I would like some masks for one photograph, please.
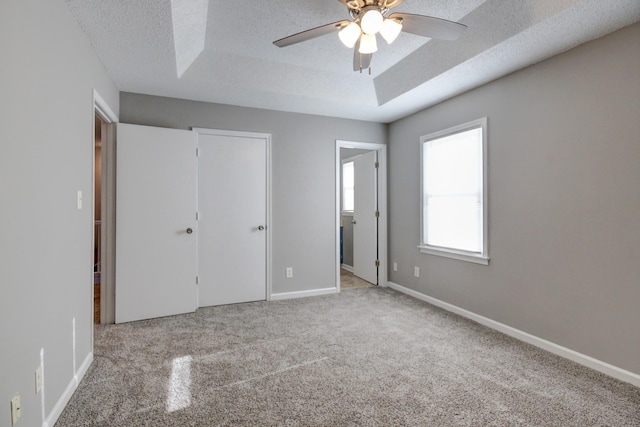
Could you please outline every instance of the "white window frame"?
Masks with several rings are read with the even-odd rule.
[[[479,119],[426,135],[420,138],[420,243],[419,248],[422,253],[439,256],[470,262],[486,265],[489,265],[489,248],[488,243],[489,239],[488,218],[488,162],[487,117]],[[424,163],[425,149],[426,143],[438,139],[477,128],[482,128],[482,181],[482,252],[480,253],[450,248],[440,247],[428,245],[425,241],[424,236],[425,219],[424,210],[425,203],[424,184],[425,178]]]

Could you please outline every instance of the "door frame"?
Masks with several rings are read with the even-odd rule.
[[[191,129],[199,135],[212,135],[236,137],[264,139],[266,143],[266,237],[266,301],[272,300],[272,202],[272,150],[271,145],[272,135],[267,133],[240,131],[217,129],[194,127]]]
[[[115,323],[115,165],[116,123],[120,120],[108,104],[100,95],[97,90],[93,88],[92,139],[92,210],[95,205],[95,157],[95,120],[96,115],[102,120],[105,126],[102,127],[102,156],[101,225],[101,278],[100,291],[101,295],[100,324]],[[92,268],[91,277],[91,327],[93,332],[94,293],[93,289],[94,277]],[[91,243],[92,251],[95,244],[94,239],[94,232],[91,232]],[[95,211],[92,217],[92,222],[95,217]]]
[[[341,192],[341,167],[340,148],[363,149],[373,151],[377,151],[379,166],[378,171],[378,208],[380,215],[378,222],[378,257],[380,262],[380,266],[378,272],[378,285],[382,287],[387,287],[388,274],[387,263],[387,163],[387,148],[386,144],[361,142],[342,140],[336,140],[335,145],[335,208],[336,262],[336,292],[340,293],[340,236],[341,202],[340,198]]]

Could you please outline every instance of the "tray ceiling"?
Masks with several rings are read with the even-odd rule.
[[[457,42],[434,40],[404,33],[391,45],[381,42],[372,62],[372,74],[352,72],[352,51],[343,46],[334,34],[284,48],[275,47],[271,41],[320,25],[349,18],[346,8],[337,0],[142,0],[130,1],[108,0],[65,0],[119,89],[123,91],[243,106],[383,122],[390,122],[492,80],[640,20],[640,1],[629,0],[407,0],[393,11],[428,15],[461,22],[470,28]]]

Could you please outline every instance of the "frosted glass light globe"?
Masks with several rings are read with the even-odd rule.
[[[338,33],[340,39],[345,46],[349,48],[353,48],[361,34],[361,30],[359,25],[355,22],[351,22]]]
[[[383,17],[380,11],[375,9],[367,10],[361,19],[360,27],[365,34],[373,35],[377,33],[380,29],[383,23]]]
[[[369,54],[373,53],[377,51],[377,47],[376,36],[375,34],[363,34],[360,39],[359,53],[364,54]]]
[[[381,36],[386,40],[389,45],[397,38],[400,33],[402,29],[402,24],[392,19],[385,19],[381,27],[380,32]]]

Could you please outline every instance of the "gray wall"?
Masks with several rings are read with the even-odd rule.
[[[34,373],[40,362],[40,349],[44,348],[45,410],[47,416],[73,380],[75,358],[77,370],[92,350],[92,211],[93,87],[97,90],[117,113],[118,91],[109,78],[83,32],[76,23],[63,0],[11,0],[2,2],[0,14],[0,50],[3,56],[0,71],[0,400],[0,426],[11,426],[9,402],[15,392],[21,394],[22,416],[17,425],[28,427],[42,424],[40,397],[34,393]],[[84,210],[76,210],[76,190],[84,191]],[[73,318],[76,324],[75,339],[73,343]]]
[[[273,293],[301,291],[326,288],[335,286],[336,264],[335,220],[336,209],[335,196],[335,139],[380,143],[386,143],[386,125],[376,123],[264,110],[128,93],[121,93],[121,122],[128,123],[182,129],[198,127],[271,133],[272,137],[272,190]],[[293,267],[294,275],[293,279],[285,279],[285,267]]]
[[[640,23],[596,40],[392,124],[389,130],[390,214],[389,262],[398,262],[399,272],[390,272],[391,281],[503,323],[640,375],[640,224],[640,48]],[[419,253],[419,136],[485,116],[488,118],[489,180],[489,234],[490,266],[484,266]],[[413,266],[421,267],[421,278],[413,278]]]

